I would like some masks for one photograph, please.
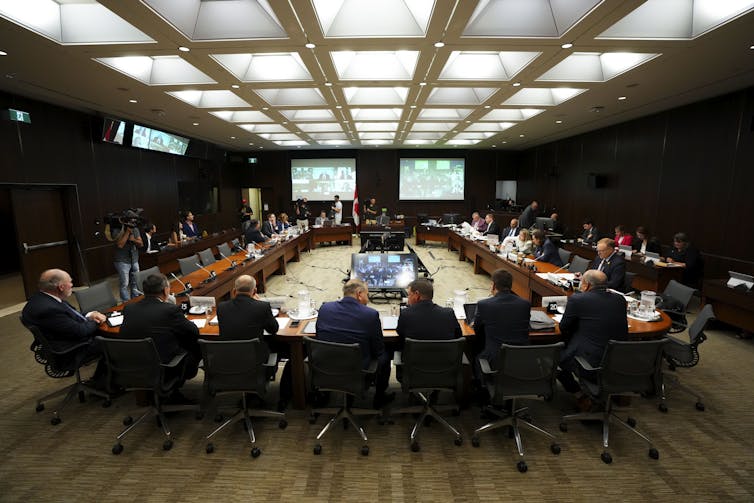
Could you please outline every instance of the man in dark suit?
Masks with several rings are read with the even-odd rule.
[[[626,340],[628,332],[626,302],[623,297],[606,291],[607,276],[602,272],[595,270],[588,270],[582,277],[580,288],[583,293],[573,295],[569,297],[563,317],[560,323],[560,330],[566,342],[566,347],[561,353],[558,379],[566,390],[572,393],[578,392],[580,388],[573,374],[578,373],[579,365],[575,360],[575,356],[582,356],[593,366],[599,365],[609,340]]]
[[[594,225],[592,219],[586,219],[583,223],[582,228],[583,230],[581,236],[578,238],[582,244],[590,246],[594,244],[599,238],[599,231]]]
[[[536,221],[537,212],[538,208],[538,203],[535,199],[527,206],[519,217],[519,223],[520,227],[528,229],[532,227]]]
[[[500,228],[494,218],[494,214],[488,213],[485,217],[485,221],[487,224],[487,229],[483,233],[483,235],[495,235],[500,236]]]
[[[264,243],[269,239],[264,235],[263,235],[259,228],[259,221],[251,218],[249,226],[247,230],[244,235],[245,241],[247,244],[254,243]]]
[[[513,281],[512,276],[509,272],[503,269],[498,269],[492,273],[492,285],[491,292],[494,296],[478,301],[473,324],[477,337],[484,342],[484,346],[478,356],[488,361],[492,367],[496,367],[498,354],[501,344],[529,345],[530,302],[519,297],[511,291]]]
[[[261,231],[264,235],[271,238],[279,233],[279,227],[274,213],[270,213],[267,220],[262,226]]]
[[[152,223],[147,223],[144,228],[142,233],[144,238],[142,239],[143,247],[139,250],[143,253],[158,252],[159,250],[159,246],[157,242],[154,238],[157,230],[156,225]]]
[[[544,231],[538,229],[532,233],[532,238],[535,249],[534,255],[536,260],[542,262],[547,262],[560,267],[564,266],[556,245],[545,235]]]
[[[120,336],[124,338],[136,339],[148,337],[152,338],[163,363],[167,363],[183,351],[187,352],[182,379],[192,379],[197,373],[198,363],[201,359],[200,350],[198,343],[199,333],[197,326],[186,318],[179,307],[167,301],[170,295],[170,287],[167,278],[161,274],[151,274],[143,282],[144,298],[139,302],[126,305],[123,311],[124,320],[120,330]]]
[[[596,249],[597,251],[597,256],[591,264],[589,268],[603,272],[607,276],[606,284],[606,288],[611,288],[616,290],[623,291],[625,286],[625,279],[626,263],[622,253],[618,253],[615,249],[615,242],[609,238],[604,238],[598,241]]]
[[[505,237],[513,237],[517,236],[520,232],[521,228],[519,226],[519,219],[513,218],[510,222],[509,226],[504,229],[500,238],[501,242]]]
[[[420,278],[409,283],[407,290],[408,307],[401,311],[398,321],[397,330],[399,337],[399,343],[401,347],[406,338],[425,340],[449,340],[462,337],[461,327],[456,318],[453,309],[439,306],[433,302],[433,285],[428,279]]]
[[[394,399],[395,393],[386,393],[388,386],[390,374],[390,355],[385,349],[379,315],[377,311],[366,306],[368,302],[368,286],[359,279],[351,279],[343,286],[343,298],[338,301],[324,303],[320,309],[316,324],[317,339],[331,342],[351,344],[356,342],[360,345],[362,353],[362,366],[366,369],[371,361],[376,359],[378,363],[375,379],[375,387],[374,408],[378,410]]]

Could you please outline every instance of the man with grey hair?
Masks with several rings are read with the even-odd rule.
[[[462,337],[462,330],[455,316],[453,309],[439,306],[433,302],[433,284],[427,278],[418,278],[407,285],[407,298],[408,306],[400,312],[397,327],[397,331],[399,335],[399,343],[401,347],[406,338],[425,340],[449,340]]]
[[[395,393],[386,394],[390,375],[390,354],[385,350],[379,314],[375,309],[365,306],[368,302],[368,287],[364,282],[358,279],[351,279],[343,286],[343,298],[338,301],[324,303],[320,309],[316,324],[317,339],[331,342],[351,344],[359,343],[362,353],[362,366],[366,369],[371,361],[376,359],[378,363],[375,379],[375,389],[374,408],[379,409],[383,407],[394,399]]]

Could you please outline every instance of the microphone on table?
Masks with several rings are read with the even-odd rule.
[[[202,281],[202,283],[207,283],[215,280],[217,275],[214,271],[211,271],[207,269],[200,264],[196,262],[196,266],[209,274],[209,277]]]
[[[547,279],[554,284],[566,288],[570,288],[570,283],[566,281],[566,285],[562,284],[560,278],[555,275],[558,271],[566,270],[570,267],[570,263],[568,263],[560,267],[554,271],[547,274]]]
[[[184,290],[181,292],[179,292],[175,295],[178,296],[186,295],[188,296],[193,289],[190,283],[183,283],[174,273],[170,273],[171,276],[182,286]]]
[[[227,269],[225,270],[229,271],[234,270],[236,267],[236,262],[231,260],[221,252],[219,252],[219,255],[224,259],[230,263],[230,267]]]
[[[564,270],[568,270],[571,264],[569,263],[568,263],[563,266],[559,267],[559,268],[552,272],[552,274],[556,273],[559,271]]]

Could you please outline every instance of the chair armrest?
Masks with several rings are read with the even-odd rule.
[[[470,365],[470,362],[465,353],[462,353],[462,365]]]
[[[593,371],[601,370],[601,366],[595,367],[594,367],[582,356],[576,356],[575,359],[584,370]]]
[[[267,362],[263,363],[263,366],[268,367],[273,367],[277,365],[277,353],[270,353],[268,357],[268,358]]]
[[[86,341],[77,344],[73,346],[61,351],[57,350],[53,350],[52,348],[47,347],[46,350],[53,354],[57,356],[65,356],[80,350],[81,349],[89,346],[90,342]]]
[[[402,360],[402,352],[400,351],[394,351],[393,361],[396,367],[401,366],[403,365]]]
[[[201,359],[198,364],[198,368],[204,369],[204,363],[203,359]]]
[[[496,370],[491,369],[491,367],[489,363],[486,359],[480,358],[478,359],[481,369],[484,375],[493,375],[498,373],[498,371]]]
[[[161,364],[162,367],[167,367],[172,368],[178,366],[184,359],[187,355],[188,354],[185,350],[172,358],[170,362]]]
[[[376,359],[374,359],[370,361],[369,366],[367,369],[362,369],[362,373],[367,374],[375,374],[377,369],[378,363]]]

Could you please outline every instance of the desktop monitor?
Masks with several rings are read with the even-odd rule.
[[[456,213],[446,213],[442,215],[442,223],[447,224],[457,224],[461,223],[461,218],[460,214]]]
[[[353,253],[351,261],[351,279],[356,278],[365,282],[371,290],[401,290],[406,288],[410,282],[417,278],[417,255],[409,253]]]
[[[554,227],[554,223],[552,218],[546,217],[536,217],[536,224],[537,229],[544,231],[548,231]]]

